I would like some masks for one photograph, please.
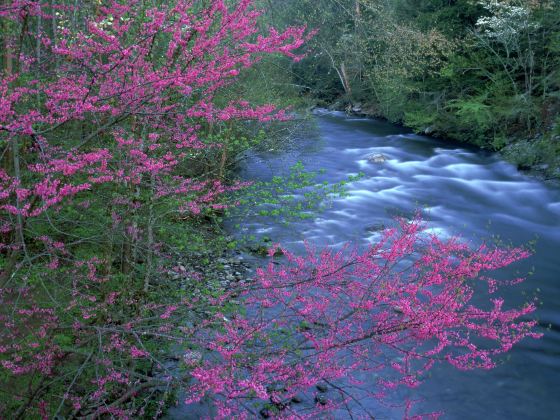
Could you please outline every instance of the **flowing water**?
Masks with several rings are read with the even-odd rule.
[[[537,294],[543,302],[536,313],[545,335],[541,340],[525,340],[513,349],[504,363],[490,371],[461,372],[448,365],[437,366],[423,385],[409,393],[410,397],[423,399],[416,407],[415,412],[443,411],[445,419],[543,419],[560,418],[560,189],[524,175],[496,155],[456,144],[415,135],[404,129],[378,120],[348,117],[340,113],[322,112],[315,116],[317,135],[301,138],[284,152],[251,153],[242,170],[243,178],[264,180],[286,172],[289,167],[300,160],[308,171],[325,170],[320,180],[335,183],[362,171],[366,176],[348,185],[348,196],[335,200],[329,208],[309,220],[293,223],[289,226],[252,221],[245,222],[245,234],[265,235],[296,251],[301,248],[303,239],[322,246],[337,246],[346,242],[366,244],[375,240],[381,228],[391,225],[395,214],[412,215],[418,209],[424,209],[424,217],[433,231],[441,235],[458,235],[474,242],[502,240],[515,245],[525,245],[535,240],[535,255],[509,268],[509,277],[534,271],[523,284],[500,291],[508,303],[521,304]],[[382,154],[386,160],[379,163],[369,163],[368,156]],[[395,417],[397,412],[381,413],[380,418]],[[188,418],[186,409],[179,418]]]
[[[536,240],[534,256],[511,268],[511,278],[520,272],[534,272],[522,285],[501,291],[509,302],[520,303],[537,293],[542,303],[537,313],[545,334],[541,340],[526,340],[512,350],[510,359],[492,371],[461,372],[445,365],[435,368],[427,382],[413,393],[413,397],[425,397],[418,409],[422,412],[442,409],[445,418],[543,419],[560,418],[560,189],[524,175],[495,155],[448,142],[415,135],[406,130],[382,121],[347,117],[339,113],[323,113],[316,117],[318,135],[296,141],[294,147],[281,154],[269,152],[252,155],[244,168],[243,176],[248,179],[269,179],[300,160],[308,171],[325,170],[320,179],[335,183],[361,171],[365,174],[363,178],[348,185],[348,196],[334,201],[331,207],[312,220],[295,223],[290,226],[249,223],[245,225],[248,232],[264,234],[293,249],[300,249],[302,239],[321,245],[339,245],[345,242],[363,242],[374,241],[380,228],[391,225],[394,214],[412,215],[420,207],[431,228],[440,235],[460,235],[466,239],[476,241],[501,239],[505,242],[520,246]],[[382,154],[387,160],[381,163],[369,163],[368,156]]]

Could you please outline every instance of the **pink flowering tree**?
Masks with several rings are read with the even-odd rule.
[[[0,76],[0,249],[2,261],[0,272],[0,363],[6,383],[27,383],[30,395],[14,395],[13,402],[19,416],[29,409],[52,415],[64,411],[71,402],[79,412],[82,402],[97,408],[93,412],[119,414],[119,405],[103,407],[105,399],[126,402],[134,395],[124,392],[134,381],[128,372],[119,371],[113,364],[115,357],[140,359],[149,353],[138,345],[132,325],[155,318],[165,324],[173,311],[169,305],[151,303],[148,296],[155,291],[154,280],[173,255],[164,233],[157,231],[162,219],[194,217],[207,209],[221,210],[223,194],[243,185],[225,183],[200,165],[207,155],[219,154],[220,143],[205,141],[208,131],[229,121],[252,120],[263,122],[286,119],[284,112],[271,105],[254,106],[241,99],[224,99],[223,91],[236,81],[241,72],[257,64],[265,55],[277,54],[298,60],[297,49],[305,42],[305,28],[260,31],[258,11],[249,0],[175,1],[155,5],[142,1],[103,1],[90,3],[14,0],[0,3],[0,21],[2,25],[2,72]],[[61,374],[60,365],[78,363],[77,378],[93,364],[96,368],[96,391],[73,394],[72,380],[63,379],[60,404],[41,402],[44,381]],[[132,320],[115,309],[119,304],[140,314]],[[115,336],[123,323],[130,333],[126,340]],[[100,335],[97,344],[91,341],[91,333]],[[45,378],[37,383],[35,374]]]
[[[423,223],[418,219],[410,221],[400,220],[398,227],[386,230],[376,244],[363,251],[347,247],[340,250],[307,248],[307,254],[299,256],[277,246],[270,250],[270,264],[258,270],[251,287],[231,292],[245,297],[247,315],[228,318],[218,312],[214,321],[222,327],[199,334],[200,345],[210,349],[213,357],[195,367],[191,374],[195,381],[188,389],[187,403],[198,401],[205,395],[213,396],[218,418],[226,418],[259,407],[261,416],[298,417],[316,418],[321,412],[344,408],[362,415],[375,416],[370,404],[360,404],[364,397],[382,402],[399,386],[417,388],[435,363],[448,363],[461,370],[490,369],[495,366],[497,358],[526,337],[538,338],[540,334],[533,332],[536,322],[527,318],[536,308],[532,301],[521,308],[507,308],[498,293],[501,287],[519,283],[522,279],[500,280],[490,277],[492,272],[530,255],[522,248],[498,249],[482,245],[475,249],[456,239],[442,240],[422,232]],[[363,378],[373,375],[377,378],[373,389],[363,390]],[[301,402],[301,395],[307,395],[313,406],[300,411],[296,402]],[[473,301],[473,293],[482,289],[489,293],[486,300]],[[320,393],[328,385],[338,397],[327,399]],[[283,261],[280,265],[275,259],[280,248]],[[403,414],[408,416],[410,407],[403,403]]]
[[[444,242],[420,234],[420,221],[402,222],[399,229],[387,231],[377,245],[363,252],[348,248],[340,251],[308,249],[306,256],[296,256],[283,249],[285,264],[261,269],[247,287],[197,296],[178,290],[174,282],[160,282],[171,272],[204,284],[199,273],[185,273],[171,232],[162,229],[163,220],[183,221],[227,205],[222,197],[244,185],[223,182],[224,143],[207,141],[215,128],[240,119],[267,122],[286,119],[285,112],[270,105],[254,106],[240,98],[226,98],[223,92],[266,55],[277,54],[298,60],[298,51],[308,36],[304,28],[261,31],[258,12],[250,0],[171,1],[156,6],[144,1],[103,1],[79,6],[74,2],[11,0],[0,3],[3,50],[0,95],[0,382],[5,399],[0,399],[0,415],[12,418],[66,416],[96,418],[111,416],[122,418],[162,413],[154,400],[164,403],[180,387],[189,403],[212,397],[220,417],[255,414],[268,403],[266,415],[292,416],[298,413],[290,399],[325,382],[338,389],[341,399],[325,401],[315,396],[310,416],[351,403],[360,372],[378,372],[378,387],[367,396],[382,400],[387,392],[400,385],[416,387],[435,361],[446,361],[461,369],[491,368],[495,358],[532,332],[534,323],[522,319],[535,308],[506,309],[499,296],[479,308],[470,302],[477,281],[485,281],[494,294],[500,284],[485,274],[527,256],[524,250],[471,249],[454,240]],[[170,366],[161,350],[172,344],[184,357]],[[219,162],[211,168],[205,165],[208,155]]]

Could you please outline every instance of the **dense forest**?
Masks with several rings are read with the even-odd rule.
[[[484,148],[503,151],[507,157],[521,168],[541,168],[547,177],[558,177],[559,132],[558,123],[560,74],[560,9],[555,1],[522,0],[500,1],[451,0],[391,1],[372,0],[338,1],[325,0],[315,1],[270,2],[271,18],[279,22],[297,22],[319,30],[310,43],[311,50],[307,58],[293,67],[294,76],[303,91],[317,100],[320,105],[352,110],[402,123],[416,131],[472,143]]]
[[[308,27],[315,34],[307,41],[303,60],[293,63],[271,58],[252,73],[244,75],[243,94],[255,101],[289,104],[299,97],[319,106],[332,107],[378,117],[401,123],[419,132],[463,141],[493,150],[501,150],[522,169],[540,167],[548,176],[557,177],[559,89],[560,24],[559,7],[553,0],[522,0],[500,1],[457,0],[387,1],[376,0],[266,1],[256,1],[256,7],[265,11],[258,25],[282,27],[297,25]],[[2,56],[3,68],[9,71],[15,64],[6,39],[6,50]],[[2,30],[9,31],[12,24],[5,22]],[[28,29],[40,30],[36,23]],[[73,22],[80,18],[73,12]]]
[[[426,234],[421,212],[395,217],[393,227],[380,226],[378,241],[365,247],[348,245],[340,249],[307,244],[302,254],[276,243],[276,238],[238,238],[247,219],[259,217],[312,219],[328,200],[345,197],[347,185],[364,177],[354,172],[332,184],[299,163],[268,181],[240,180],[239,167],[252,150],[278,151],[295,141],[293,133],[309,123],[311,107],[329,108],[387,120],[426,134],[501,152],[520,169],[535,169],[548,178],[560,178],[560,8],[554,0],[125,0],[0,0],[0,418],[13,419],[161,418],[176,404],[205,408],[212,418],[314,418],[333,415],[375,417],[364,400],[397,408],[404,419],[416,415],[413,402],[394,390],[416,389],[437,363],[461,370],[490,369],[520,341],[543,336],[533,315],[538,303],[531,296],[522,304],[505,305],[497,291],[522,282],[520,278],[506,280],[491,273],[531,257],[527,247],[496,245],[472,247],[457,239]],[[375,387],[354,392],[365,374],[375,378]],[[252,255],[263,267],[244,262],[243,255]],[[326,389],[336,392],[336,398],[326,397]],[[418,416],[438,417],[438,412]]]

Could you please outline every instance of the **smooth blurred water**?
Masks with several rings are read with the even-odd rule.
[[[560,189],[524,175],[494,154],[452,143],[415,135],[404,129],[382,121],[347,117],[343,114],[324,111],[315,116],[316,132],[297,139],[283,152],[251,152],[240,172],[244,179],[270,180],[273,176],[288,173],[288,168],[300,160],[308,171],[325,170],[320,180],[335,183],[362,171],[366,176],[348,185],[349,196],[333,201],[332,206],[312,219],[286,225],[261,219],[244,220],[242,231],[231,232],[237,235],[266,236],[296,251],[301,249],[303,239],[321,246],[338,246],[349,241],[365,245],[376,240],[381,229],[392,224],[395,215],[412,215],[420,208],[431,230],[441,235],[458,235],[472,242],[503,240],[506,244],[525,245],[536,239],[535,255],[502,271],[505,279],[535,271],[523,284],[502,291],[501,295],[512,305],[520,305],[537,294],[543,302],[536,313],[545,335],[541,340],[526,340],[513,349],[503,364],[490,371],[461,372],[446,364],[437,365],[420,388],[413,390],[401,390],[399,397],[421,399],[411,414],[442,411],[444,419],[560,419]],[[169,418],[192,419],[208,414],[207,407],[199,405],[178,406],[169,413]],[[402,410],[362,401],[380,418],[397,418],[402,416]],[[388,159],[383,163],[369,163],[367,156],[381,153]],[[342,412],[330,413],[336,418],[348,418],[348,413]],[[375,387],[375,379],[364,377],[367,386]]]
[[[300,249],[303,239],[319,245],[339,245],[346,242],[364,243],[375,241],[382,226],[390,226],[395,215],[412,215],[418,209],[422,209],[431,229],[441,235],[458,235],[472,242],[503,240],[506,244],[525,245],[536,239],[534,256],[503,271],[503,276],[512,278],[535,270],[522,285],[502,290],[501,295],[513,304],[521,304],[537,294],[543,302],[536,313],[545,334],[541,340],[526,340],[512,350],[505,363],[490,371],[461,372],[447,365],[439,365],[420,388],[407,394],[412,397],[424,399],[415,407],[415,412],[443,411],[446,419],[543,419],[560,418],[560,189],[524,175],[494,154],[452,143],[415,135],[402,128],[377,120],[345,117],[342,113],[322,112],[315,117],[318,134],[298,139],[286,152],[251,153],[242,170],[243,178],[264,180],[286,172],[289,167],[301,160],[308,171],[326,170],[320,180],[334,183],[363,171],[366,177],[349,185],[349,196],[335,201],[329,209],[317,215],[315,219],[293,223],[287,227],[282,224],[271,225],[260,220],[245,221],[245,233],[265,235],[295,250]],[[383,163],[369,163],[367,157],[373,154],[382,154],[388,159]],[[388,411],[381,418],[397,415]],[[344,417],[341,412],[334,417]]]

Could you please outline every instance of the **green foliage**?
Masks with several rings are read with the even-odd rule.
[[[424,132],[427,128],[432,126],[436,120],[437,114],[426,109],[418,109],[413,111],[405,112],[404,123],[409,127],[410,127],[417,132]]]
[[[235,208],[228,209],[227,213],[230,219],[246,220],[265,219],[273,218],[274,222],[286,225],[298,220],[303,220],[316,217],[316,213],[322,211],[328,207],[333,199],[344,197],[347,193],[346,185],[363,177],[361,173],[331,185],[325,181],[320,181],[321,172],[307,172],[301,161],[290,167],[287,174],[283,176],[273,176],[271,180],[254,183],[249,187],[242,190],[233,198],[238,204]],[[245,238],[248,243],[255,242],[256,238]]]
[[[542,138],[531,141],[521,141],[508,146],[504,150],[504,154],[508,160],[515,164],[520,169],[528,170],[538,166],[544,172],[546,176],[554,177],[558,177],[557,169],[560,165],[560,141],[549,138]]]
[[[459,130],[463,129],[469,133],[469,137],[473,137],[472,141],[483,147],[485,143],[482,136],[491,128],[494,120],[491,107],[485,103],[486,97],[482,96],[480,97],[469,97],[450,101],[447,106],[449,110],[453,113],[456,118]]]

